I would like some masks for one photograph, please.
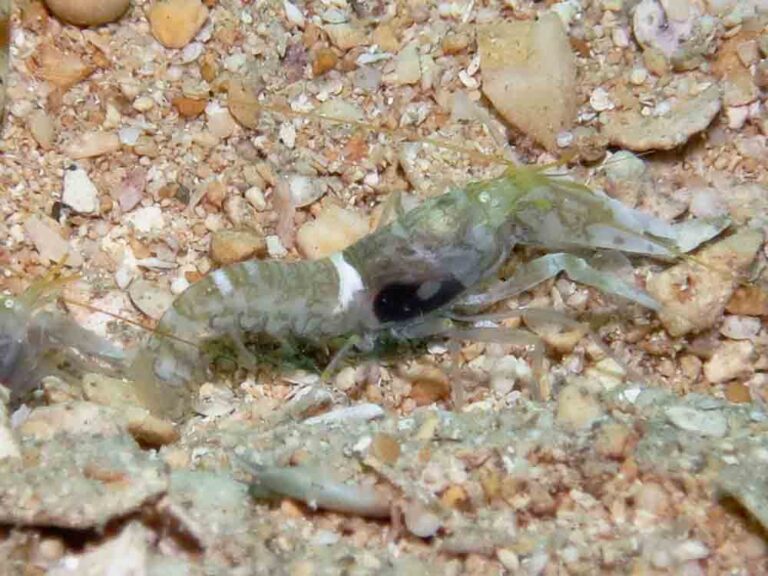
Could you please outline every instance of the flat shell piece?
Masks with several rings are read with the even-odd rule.
[[[98,528],[115,518],[134,512],[146,501],[157,497],[166,490],[167,481],[162,462],[145,452],[128,436],[103,438],[95,436],[60,436],[41,444],[28,441],[22,449],[23,461],[7,460],[0,462],[0,524],[85,529]]]
[[[502,21],[479,27],[477,33],[484,93],[506,120],[551,150],[557,149],[557,134],[571,127],[576,115],[576,64],[566,33],[558,16],[551,13],[543,15],[538,21]]]
[[[721,109],[720,88],[716,85],[712,85],[695,97],[680,103],[670,109],[668,114],[657,116],[643,116],[637,111],[621,111],[606,113],[606,120],[602,133],[609,139],[610,143],[634,151],[661,150],[671,150],[687,142],[691,136],[706,129]]]

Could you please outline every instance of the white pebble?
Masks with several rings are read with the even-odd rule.
[[[202,55],[204,48],[203,44],[200,42],[192,42],[183,48],[181,52],[181,63],[187,64],[193,62]]]
[[[711,218],[725,215],[727,212],[727,207],[721,197],[720,193],[714,188],[707,187],[705,188],[697,188],[692,192],[689,210],[692,215],[698,218]]]
[[[132,146],[136,144],[142,132],[139,128],[133,127],[127,127],[121,128],[118,132],[118,136],[121,143],[127,146]]]
[[[280,240],[276,235],[268,235],[265,239],[269,256],[276,259],[281,258],[287,255],[287,251]]]
[[[292,149],[295,147],[296,139],[296,131],[292,124],[286,122],[281,125],[279,131],[279,137],[283,144],[290,149]]]
[[[612,37],[612,41],[615,46],[620,48],[624,48],[629,46],[629,37],[627,31],[622,27],[618,27],[613,29],[611,37]]]
[[[756,337],[761,327],[761,323],[760,319],[751,316],[729,315],[724,318],[720,331],[722,335],[735,340],[747,340]]]
[[[611,110],[615,107],[607,91],[603,87],[599,87],[594,90],[590,96],[590,104],[593,109],[598,112]]]
[[[732,106],[726,108],[726,114],[728,121],[728,127],[734,130],[742,129],[749,115],[749,105],[742,106]]]
[[[641,85],[646,81],[648,74],[646,69],[637,67],[633,69],[630,74],[630,81],[632,84],[637,86]]]
[[[300,9],[290,2],[284,0],[283,4],[288,21],[297,26],[303,28],[305,24],[305,20],[303,15]]]
[[[155,103],[153,99],[148,96],[140,96],[134,100],[133,104],[133,108],[140,112],[145,112],[150,110],[154,107]]]
[[[87,174],[83,169],[73,165],[66,170],[64,180],[64,188],[61,199],[62,203],[68,206],[78,213],[90,214],[97,211],[99,205],[97,189]]]
[[[180,276],[173,279],[171,283],[170,287],[172,294],[176,295],[180,294],[186,290],[190,285],[189,281],[183,276]]]
[[[267,206],[265,198],[262,190],[258,186],[254,186],[245,191],[245,197],[248,201],[256,210],[261,211],[265,210]]]
[[[680,562],[686,562],[692,560],[700,560],[706,558],[710,555],[710,550],[705,544],[697,540],[687,540],[676,545],[672,551],[673,556]]]
[[[124,217],[131,223],[137,231],[146,233],[155,230],[160,230],[166,225],[163,217],[162,210],[156,206],[150,206],[146,207],[140,207]]]

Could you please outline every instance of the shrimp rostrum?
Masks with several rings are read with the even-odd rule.
[[[461,339],[472,333],[473,324],[451,313],[462,305],[488,307],[563,272],[573,280],[654,309],[659,305],[644,291],[594,267],[577,255],[578,251],[604,249],[672,260],[718,234],[728,225],[726,221],[691,220],[673,225],[629,208],[608,197],[595,194],[586,187],[536,169],[514,167],[495,179],[473,183],[430,199],[342,251],[322,260],[289,263],[251,260],[219,268],[183,292],[163,316],[156,331],[136,359],[134,377],[149,403],[165,414],[179,416],[197,386],[215,366],[224,341],[245,366],[258,360],[251,343],[264,335],[290,348],[298,342],[326,346],[331,341],[341,344],[341,349],[369,347],[385,338],[399,340],[445,336]],[[522,266],[506,281],[487,288],[516,245],[541,246],[547,254]],[[527,343],[526,337],[510,337],[506,341]]]

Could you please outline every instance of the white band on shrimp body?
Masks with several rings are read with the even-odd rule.
[[[337,272],[339,280],[338,297],[338,303],[336,307],[335,312],[346,310],[349,305],[354,299],[356,293],[365,289],[361,276],[356,269],[345,260],[341,252],[337,252],[329,257]]]
[[[213,280],[216,286],[220,293],[224,296],[228,296],[234,292],[234,288],[232,283],[225,270],[223,269],[217,269],[212,274]]]

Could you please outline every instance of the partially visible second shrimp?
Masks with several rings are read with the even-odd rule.
[[[386,337],[399,340],[444,335],[458,339],[475,334],[473,325],[450,315],[456,304],[488,305],[528,289],[564,271],[571,279],[652,308],[659,307],[647,293],[589,265],[584,259],[565,251],[605,249],[671,259],[722,232],[728,221],[693,220],[673,226],[578,185],[530,168],[510,168],[502,177],[457,188],[428,201],[342,251],[322,260],[291,263],[249,260],[216,270],[181,294],[160,321],[158,329],[133,363],[138,384],[156,410],[177,418],[217,361],[228,352],[247,366],[258,361],[258,347],[248,346],[267,337],[272,344],[293,349],[335,346],[366,348]],[[485,283],[493,278],[516,244],[540,246],[550,253],[523,266],[511,279],[488,290]],[[533,335],[507,332],[501,340],[529,344]]]
[[[0,296],[0,383],[10,388],[12,401],[17,401],[37,386],[44,377],[51,375],[65,376],[72,374],[79,377],[83,372],[121,367],[126,358],[123,351],[95,333],[88,331],[62,312],[48,309],[48,305],[57,297],[63,284],[68,280],[56,278],[54,273],[49,277],[35,282],[20,296]]]

